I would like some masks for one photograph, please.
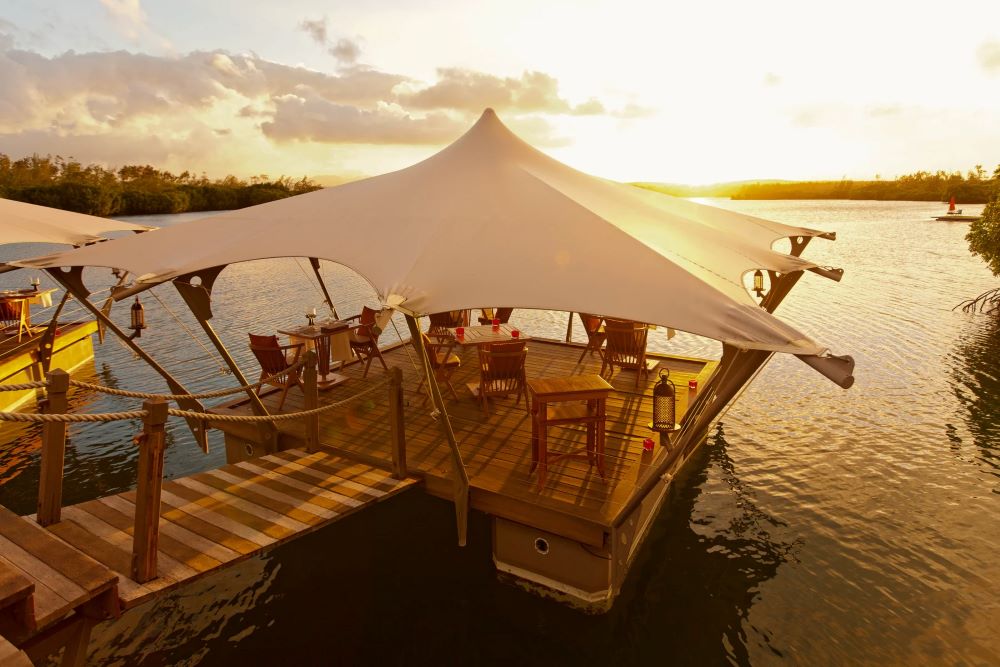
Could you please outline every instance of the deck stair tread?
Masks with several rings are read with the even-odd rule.
[[[63,618],[67,614],[98,598],[108,598],[116,603],[118,576],[99,562],[67,544],[30,519],[17,515],[0,506],[0,578],[11,597],[4,596],[7,605],[19,600],[30,599],[31,604],[20,620],[26,626],[18,630],[33,632],[44,628]],[[24,597],[26,580],[30,586],[28,596]]]
[[[134,607],[157,593],[180,586],[235,562],[336,521],[371,504],[390,497],[418,483],[416,479],[395,480],[389,471],[354,462],[324,451],[311,453],[301,450],[290,450],[163,483],[159,527],[157,578],[141,584],[129,578],[136,492],[131,491],[63,508],[61,522],[48,527],[48,531],[98,563],[118,581],[118,593],[123,609]],[[34,526],[29,520],[20,520],[25,526]],[[0,547],[0,559],[6,555],[6,549]]]
[[[0,667],[33,667],[33,664],[24,652],[20,650],[6,639],[0,635]]]

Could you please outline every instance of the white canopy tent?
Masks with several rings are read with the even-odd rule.
[[[383,302],[415,315],[488,305],[595,313],[663,325],[719,340],[736,348],[790,353],[806,357],[825,354],[828,350],[762,309],[744,287],[743,276],[758,269],[781,273],[823,269],[803,259],[771,249],[777,239],[834,235],[777,223],[644,190],[581,173],[530,147],[503,125],[492,110],[487,110],[473,128],[451,145],[421,163],[396,172],[71,251],[14,263],[26,267],[108,266],[128,269],[141,285],[150,286],[211,267],[257,259],[294,256],[324,259],[350,267],[370,282]]]
[[[145,232],[154,228],[145,226],[56,209],[7,199],[0,199],[0,244],[37,242],[63,244],[78,246],[108,240],[102,234],[115,231]]]

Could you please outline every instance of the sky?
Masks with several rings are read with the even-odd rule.
[[[5,0],[0,7],[0,152],[16,158],[38,152],[109,165],[142,164],[209,175],[321,177],[326,184],[399,169],[426,158],[461,135],[490,106],[515,132],[547,153],[585,172],[617,180],[698,184],[749,179],[890,178],[919,170],[967,171],[980,163],[991,173],[1000,161],[1000,1],[988,0],[919,3],[890,0],[660,2],[565,0],[492,2],[288,0],[265,2],[214,0]]]

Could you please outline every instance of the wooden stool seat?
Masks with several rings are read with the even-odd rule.
[[[582,375],[559,378],[530,379],[527,383],[531,399],[532,433],[532,470],[539,469],[538,489],[542,490],[546,481],[548,464],[560,459],[573,457],[586,458],[590,466],[596,466],[601,477],[605,478],[604,455],[606,413],[606,399],[612,390],[611,385],[598,375]],[[547,430],[549,425],[562,425],[581,424],[586,426],[587,440],[584,454],[578,448],[567,451],[549,453],[547,446]]]

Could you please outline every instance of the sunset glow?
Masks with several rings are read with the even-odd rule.
[[[0,15],[0,151],[13,157],[51,153],[111,165],[145,162],[166,169],[204,171],[211,176],[267,174],[311,175],[329,183],[408,166],[458,137],[488,105],[528,141],[579,169],[613,179],[698,183],[758,178],[887,178],[921,169],[966,170],[979,163],[994,168],[1000,143],[1000,3],[983,0],[950,3],[947,12],[926,12],[903,2],[753,3],[528,2],[521,0],[463,5],[442,2],[338,3],[298,0],[275,3],[219,3],[143,0],[9,0]]]

